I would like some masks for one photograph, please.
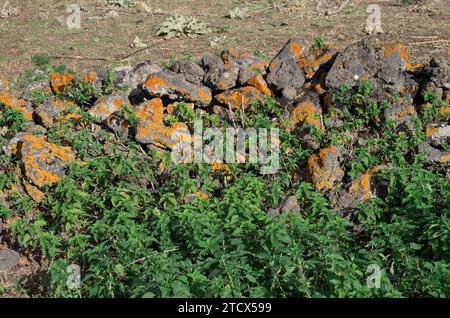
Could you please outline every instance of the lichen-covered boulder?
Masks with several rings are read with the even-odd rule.
[[[238,109],[240,108],[245,109],[251,104],[255,102],[261,102],[264,100],[264,96],[262,92],[256,88],[251,86],[242,87],[224,92],[215,96],[216,101],[221,104],[225,105],[232,109]]]
[[[299,99],[294,105],[290,115],[287,127],[287,131],[293,131],[296,127],[301,126],[309,129],[312,125],[318,129],[323,130],[322,120],[321,122],[322,111],[319,98],[316,94],[310,93],[308,92]]]
[[[70,115],[71,118],[79,116],[73,112],[78,108],[80,108],[73,103],[74,102],[62,100],[54,98],[49,98],[51,99],[46,100],[43,104],[38,106],[35,110],[35,116],[38,121],[46,128],[50,128],[53,124],[53,123],[58,121],[64,115]]]
[[[443,151],[432,146],[426,142],[424,142],[417,145],[417,151],[425,153],[425,158],[426,162],[432,164],[449,165],[450,163],[450,151]]]
[[[314,49],[307,51],[302,52],[298,59],[298,62],[304,71],[305,77],[308,81],[314,77],[321,67],[327,66],[326,69],[330,69],[329,68],[334,56],[337,52],[333,47],[329,46],[322,49]]]
[[[435,97],[439,98],[443,97],[445,99],[447,94],[449,94],[445,92],[450,90],[450,67],[445,60],[437,58],[433,58],[427,65],[425,65],[422,71],[424,79],[421,84],[420,91],[420,95],[423,99],[426,93],[431,92],[435,94]]]
[[[307,171],[309,179],[313,184],[316,190],[330,190],[337,182],[341,181],[344,175],[344,172],[341,167],[339,161],[342,151],[334,145],[331,145],[320,150],[309,157],[307,164]]]
[[[383,49],[381,61],[381,67],[380,72],[376,75],[386,84],[396,84],[398,85],[404,82],[405,76],[405,71],[413,69],[409,59],[409,53],[407,47],[403,43],[399,42],[388,42],[383,45]]]
[[[21,159],[24,174],[30,182],[39,188],[42,188],[46,185],[51,185],[58,181],[60,177],[65,176],[65,169],[69,163],[75,160],[75,156],[70,147],[63,147],[46,141],[44,136],[36,136],[28,134],[21,138],[18,147],[19,158]]]
[[[193,84],[186,80],[183,75],[167,70],[166,70],[149,75],[143,86],[144,91],[151,97],[167,97],[175,101],[183,101],[195,103],[202,106],[208,106],[212,99],[211,91],[206,87]]]
[[[186,139],[190,137],[189,131],[187,127],[184,123],[175,123],[170,127],[166,127],[163,120],[164,112],[164,106],[162,100],[159,98],[155,98],[135,107],[135,112],[139,119],[136,129],[135,140],[140,143],[145,144],[152,144],[158,147],[172,149],[177,144],[178,140],[175,138],[177,134],[180,135],[186,134]]]
[[[408,131],[414,131],[414,126],[413,119],[418,119],[417,113],[415,109],[411,99],[405,98],[397,98],[397,101],[392,105],[391,105],[383,111],[383,116],[385,120],[390,120],[394,122],[399,128],[404,129]]]
[[[63,92],[66,87],[72,85],[74,79],[73,75],[67,72],[66,72],[62,74],[58,73],[52,73],[50,76],[50,86],[52,90],[55,94],[59,94]]]
[[[215,55],[205,55],[202,60],[202,65],[205,70],[204,83],[215,91],[224,91],[233,88],[238,85],[243,86],[254,76],[258,74],[263,75],[265,74],[268,63],[258,57],[242,53],[232,49],[227,49],[221,52],[220,57]]]
[[[380,51],[381,47],[373,42],[369,39],[365,39],[347,47],[343,52],[337,54],[337,56],[331,68],[326,77],[325,82],[327,88],[332,89],[336,89],[342,85],[346,85],[349,87],[353,87],[361,80],[373,79],[381,67]]]
[[[302,67],[299,62],[302,57],[304,50],[300,40],[296,38],[292,38],[286,43],[282,49],[269,64],[269,72],[267,76],[267,83],[278,93],[288,100],[293,100],[300,93],[302,86],[305,82],[305,75]]]
[[[198,85],[202,85],[203,77],[204,79],[205,72],[201,66],[193,62],[181,60],[176,62],[171,66],[171,70],[177,73],[184,75],[185,79],[189,82]]]
[[[365,172],[361,174],[351,181],[349,186],[347,190],[342,191],[337,199],[336,206],[340,209],[356,208],[360,202],[366,201],[379,195],[381,191],[381,186],[379,181],[377,178],[377,174],[388,167],[384,165],[379,165],[370,168]]]
[[[249,79],[247,80],[246,85],[251,86],[256,88],[262,93],[265,95],[270,97],[272,94],[266,82],[263,77],[259,74],[256,74]]]
[[[230,65],[226,67],[224,62],[219,56],[213,55],[207,55],[202,58],[202,65],[205,71],[204,80],[204,84],[216,91],[222,91],[230,89],[235,87],[239,74],[239,69]]]
[[[144,83],[149,75],[160,72],[163,70],[161,66],[151,61],[145,61],[138,64],[130,69],[125,69],[118,72],[119,73],[116,80],[114,84],[120,86],[125,87],[126,85],[128,91],[126,92],[130,92],[137,88]]]
[[[6,82],[4,83],[2,88],[0,88],[0,107],[7,107],[19,111],[23,116],[27,120],[31,120],[33,115],[33,109],[30,103],[23,99],[18,99],[15,95],[15,91],[10,89]]]
[[[129,104],[129,100],[125,95],[116,93],[116,94],[107,95],[98,100],[94,106],[88,110],[88,113],[93,116],[99,121],[103,121],[107,119],[114,113],[120,110],[123,105]]]
[[[425,127],[426,140],[428,143],[435,147],[437,147],[445,145],[450,145],[450,125],[440,125],[430,124]]]
[[[238,73],[237,84],[241,86],[246,84],[253,76],[258,75],[266,75],[266,68],[268,67],[268,63],[260,58],[249,54],[243,53],[231,48],[224,50],[221,54],[221,58],[226,68],[234,68],[238,69]]]

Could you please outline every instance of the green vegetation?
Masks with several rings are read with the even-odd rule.
[[[47,135],[49,141],[72,147],[80,162],[71,163],[66,174],[55,186],[45,188],[45,198],[37,204],[24,193],[14,192],[11,207],[0,204],[0,218],[17,217],[11,234],[21,246],[50,261],[44,290],[36,295],[34,290],[25,291],[32,296],[72,297],[448,297],[450,293],[450,185],[442,169],[426,165],[423,154],[415,152],[415,146],[424,139],[420,129],[410,135],[398,130],[394,123],[382,119],[380,115],[390,102],[369,99],[373,84],[364,80],[357,88],[342,87],[332,98],[332,108],[323,120],[329,133],[316,136],[321,144],[342,143],[346,132],[358,131],[369,124],[380,129],[380,134],[367,139],[363,145],[355,148],[347,163],[347,177],[352,180],[371,167],[381,163],[391,165],[380,174],[386,194],[361,203],[351,217],[342,215],[331,208],[328,199],[309,183],[295,178],[300,164],[305,161],[312,151],[301,145],[296,133],[285,130],[282,119],[283,109],[271,97],[254,104],[246,111],[239,109],[233,112],[237,126],[260,128],[281,128],[280,171],[274,175],[260,175],[257,164],[230,164],[225,172],[216,171],[208,164],[188,164],[172,166],[167,153],[163,156],[132,141],[119,140],[105,129],[92,130],[93,119],[84,110],[94,99],[111,90],[111,81],[98,92],[91,84],[81,81],[57,96],[83,106],[80,122],[64,120],[53,124]],[[226,122],[215,115],[195,112],[184,103],[178,103],[176,113],[166,117],[167,124],[182,120],[189,125],[202,115],[206,126],[226,128]],[[11,190],[17,182],[18,157],[1,158],[0,190]],[[23,128],[24,120],[17,111],[1,111],[0,125],[16,133]],[[266,212],[281,202],[288,195],[295,195],[302,211],[271,215]],[[82,280],[80,289],[69,289],[67,268],[71,263],[81,266]],[[381,288],[369,288],[366,283],[368,267],[373,263],[381,268]],[[132,109],[124,105],[120,110],[127,123],[132,126],[138,120]],[[333,115],[343,121],[339,127],[332,126]],[[47,66],[49,61],[39,58],[38,63]],[[6,290],[0,285],[0,295]]]

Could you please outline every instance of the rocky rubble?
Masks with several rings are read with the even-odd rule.
[[[299,138],[301,146],[310,151],[309,159],[299,165],[299,171],[305,171],[301,178],[312,183],[315,189],[332,198],[338,196],[334,207],[338,209],[353,209],[360,203],[381,194],[376,176],[386,165],[374,166],[352,179],[348,177],[347,162],[352,158],[355,145],[365,139],[363,130],[356,130],[340,135],[351,140],[339,146],[332,143],[323,144],[312,132],[325,135],[329,132],[324,123],[324,116],[331,114],[331,107],[345,111],[352,111],[332,100],[332,95],[344,85],[351,89],[368,80],[374,85],[369,97],[392,100],[374,121],[378,123],[394,122],[397,130],[412,135],[419,124],[426,137],[416,150],[425,152],[427,162],[448,169],[450,154],[449,150],[450,130],[449,126],[450,68],[445,62],[433,59],[428,65],[412,65],[409,59],[407,47],[401,43],[379,43],[372,39],[364,39],[338,52],[330,45],[321,49],[308,49],[300,39],[294,38],[289,40],[275,57],[270,61],[230,49],[225,50],[219,55],[205,55],[199,64],[189,61],[178,60],[168,70],[150,61],[117,71],[114,86],[121,87],[85,105],[76,105],[65,97],[64,93],[81,80],[99,87],[106,81],[106,71],[92,72],[80,79],[69,73],[52,73],[46,84],[34,86],[48,95],[44,102],[31,104],[27,91],[19,92],[12,90],[7,82],[0,82],[0,107],[18,110],[37,133],[32,133],[26,129],[11,137],[8,144],[2,145],[2,156],[16,156],[21,163],[24,190],[37,202],[44,197],[43,188],[55,184],[64,173],[68,164],[76,160],[77,155],[68,147],[54,144],[46,140],[47,131],[53,124],[62,120],[80,120],[79,110],[84,107],[96,122],[119,136],[132,138],[140,144],[162,150],[169,150],[175,145],[172,136],[175,132],[188,134],[190,129],[186,123],[180,122],[167,123],[164,119],[165,115],[175,113],[178,103],[183,103],[193,110],[219,114],[219,118],[229,122],[233,121],[233,109],[249,110],[256,103],[272,97],[284,108],[284,115],[273,120],[279,124],[285,122],[284,129]],[[431,120],[424,117],[431,104],[427,95],[430,91],[444,103],[439,109],[440,113]],[[298,204],[290,197],[270,213],[278,214],[290,210],[299,211]],[[343,119],[331,117],[329,127],[338,128],[343,126]],[[130,109],[137,119],[131,122],[124,117],[124,110]],[[365,133],[373,136],[372,127],[366,127]]]

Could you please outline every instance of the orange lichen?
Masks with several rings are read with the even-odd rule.
[[[219,161],[213,161],[210,165],[210,166],[213,171],[229,171],[229,168],[227,164],[218,162]]]
[[[75,156],[72,152],[70,147],[64,147],[53,144],[46,141],[43,136],[26,135],[22,137],[21,152],[21,159],[23,164],[24,172],[28,179],[35,185],[41,188],[45,185],[54,183],[58,181],[60,176],[60,173],[50,171],[43,167],[43,164],[51,164],[55,165],[59,168],[66,165],[70,162],[75,160]]]
[[[164,110],[164,106],[160,98],[154,98],[146,103],[139,105],[134,113],[139,117],[140,121],[138,124],[135,137],[138,142],[151,143],[156,146],[166,148],[164,147],[170,148],[175,144],[181,141],[190,142],[190,135],[183,133],[188,131],[187,127],[184,123],[178,122],[174,123],[171,127],[166,127],[163,122]],[[179,132],[179,134],[174,135],[175,132]]]
[[[248,80],[247,83],[248,85],[256,88],[260,91],[265,95],[267,96],[271,96],[271,92],[266,82],[261,75],[257,74]]]
[[[73,79],[73,75],[67,72],[62,74],[56,73],[52,73],[50,76],[50,85],[52,90],[55,94],[59,94],[63,92],[66,86],[70,85],[72,83]]]
[[[399,42],[395,42],[391,43],[385,43],[383,49],[383,51],[384,57],[388,57],[392,55],[398,53],[400,57],[404,60],[404,66],[406,70],[411,70],[412,66],[409,61],[409,55],[408,51],[406,47],[403,43]]]
[[[287,131],[291,131],[300,123],[306,122],[317,127],[317,128],[321,129],[323,128],[321,124],[320,117],[322,112],[320,107],[314,106],[311,102],[307,101],[303,101],[296,105],[292,112],[290,122],[289,120]]]
[[[444,98],[445,100],[450,101],[450,93],[448,90],[446,93],[445,91]]]
[[[427,125],[425,129],[425,133],[427,137],[431,137],[432,136],[438,132],[439,132],[439,128],[431,126],[432,125]]]
[[[148,77],[144,85],[150,92],[164,94],[171,91],[177,92],[189,101],[194,102],[201,102],[206,104],[210,102],[212,98],[211,93],[206,87],[198,86],[193,84],[187,83],[182,83],[181,82],[179,86],[175,81],[171,81],[170,78],[166,79],[157,74],[152,74],[148,76]]]
[[[291,43],[289,48],[292,55],[298,58],[302,55],[303,48],[298,43],[294,42],[292,43]]]
[[[196,198],[207,199],[209,198],[209,195],[208,194],[204,192],[199,191],[195,193]]]
[[[308,158],[307,169],[309,177],[317,191],[318,190],[328,190],[332,188],[335,182],[343,176],[344,172],[337,161],[339,156],[339,150],[333,145],[331,145],[326,148],[320,149],[318,153],[313,154]]]
[[[0,92],[0,105],[4,105],[4,106],[18,111],[23,115],[26,120],[31,120],[32,118],[33,111],[31,107],[28,107],[26,101],[21,99],[17,100],[14,96],[10,95],[10,94],[9,90],[5,88],[5,89]]]
[[[440,162],[445,163],[450,162],[450,154],[446,155],[445,155],[440,158]]]
[[[25,189],[28,194],[35,202],[39,202],[43,200],[45,198],[45,194],[36,187],[32,185],[27,182],[25,182],[24,185]]]
[[[373,178],[377,173],[386,168],[386,166],[382,165],[378,165],[368,169],[365,173],[359,176],[354,180],[352,182],[349,188],[349,193],[357,197],[360,201],[365,201],[375,196],[372,192],[372,186]]]
[[[97,102],[94,106],[95,107],[90,108],[88,112],[92,115],[97,117],[102,120],[106,119],[114,113],[120,110],[122,106],[128,104],[126,98],[122,97],[114,97],[110,98],[106,97],[99,100]]]
[[[251,103],[263,100],[263,94],[259,90],[254,87],[247,86],[241,88],[230,91],[225,92],[215,96],[215,97],[218,102],[228,106],[233,109],[244,108],[248,107]]]
[[[368,173],[365,173],[360,176],[353,181],[349,189],[349,193],[353,195],[358,195],[359,199],[364,201],[367,200],[372,197],[371,188],[371,181],[372,175]]]

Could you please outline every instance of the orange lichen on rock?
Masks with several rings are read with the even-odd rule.
[[[45,198],[45,194],[36,187],[32,185],[27,182],[24,182],[24,186],[26,191],[31,198],[36,202],[40,202],[41,201]]]
[[[195,193],[196,198],[204,199],[208,199],[209,197],[209,195],[208,194],[204,192],[199,191]]]
[[[316,190],[327,190],[331,189],[336,182],[341,180],[344,174],[344,172],[341,168],[338,160],[340,155],[340,150],[333,145],[328,146],[328,147],[321,149],[316,153],[311,155],[308,160],[307,165],[307,170],[309,178],[313,184]]]
[[[211,169],[214,171],[229,171],[229,168],[227,164],[216,161],[213,161],[210,165]]]
[[[293,110],[288,124],[287,131],[292,131],[299,124],[307,123],[316,127],[320,129],[323,129],[320,118],[322,113],[320,106],[314,105],[308,101],[304,101],[297,104]]]
[[[437,127],[433,127],[433,126],[428,124],[425,129],[425,133],[427,137],[431,137],[432,136],[438,132],[439,132],[439,128]]]
[[[94,106],[88,110],[89,114],[96,117],[101,120],[105,120],[114,113],[120,110],[122,106],[129,103],[126,96],[119,95],[117,94],[106,96],[98,100]]]
[[[224,92],[215,96],[215,99],[220,103],[228,106],[233,109],[237,109],[241,108],[244,109],[248,107],[252,103],[260,101],[260,102],[264,100],[264,95],[257,88],[249,86],[240,88]]]
[[[71,85],[73,80],[73,75],[67,72],[62,74],[56,73],[52,73],[50,76],[50,86],[52,90],[55,94],[59,94],[63,92],[66,86]]]
[[[312,78],[315,73],[318,69],[320,65],[327,62],[333,57],[333,53],[326,51],[328,52],[323,53],[319,53],[318,55],[311,54],[311,53],[307,55],[306,54],[298,56],[298,62],[304,71],[307,78]]]
[[[206,87],[193,84],[186,81],[182,75],[167,71],[163,71],[158,73],[150,74],[143,85],[144,90],[151,95],[160,97],[167,96],[170,98],[181,101],[185,101],[202,104],[203,105],[208,105],[212,99],[211,91]]]
[[[75,160],[75,156],[70,147],[63,147],[47,142],[43,136],[35,136],[30,134],[22,137],[20,142],[19,151],[21,162],[22,160],[24,174],[33,184],[40,188],[41,188],[45,185],[51,185],[58,181],[60,177],[64,175],[65,167],[71,162]]]
[[[63,116],[67,115],[66,118],[75,118],[80,116],[76,114],[70,112],[78,108],[76,104],[71,101],[67,100],[63,100],[55,98],[51,98],[41,105],[39,105],[35,111],[36,116],[40,121],[44,127],[49,128],[53,125],[54,122],[58,122]]]
[[[33,110],[30,104],[24,100],[20,99],[19,101],[8,88],[4,88],[0,93],[0,106],[2,105],[11,109],[17,110],[18,111],[23,115],[26,120],[32,120]]]
[[[439,160],[442,163],[446,163],[450,162],[450,154],[446,154],[446,155],[441,156]]]
[[[267,96],[271,96],[271,92],[266,82],[263,77],[259,74],[256,75],[252,77],[247,81],[247,85],[257,88],[260,91],[265,95]]]
[[[410,70],[413,68],[409,61],[409,55],[407,47],[402,43],[400,42],[393,42],[391,43],[385,43],[383,47],[383,54],[385,58],[386,58],[394,54],[399,54],[400,58],[404,61],[404,66],[405,70]]]
[[[164,126],[163,120],[164,112],[164,106],[162,100],[159,98],[155,98],[137,106],[135,113],[140,119],[137,125],[135,137],[136,141],[146,144],[152,144],[158,147],[171,148],[183,142],[190,143],[190,136],[188,128],[184,123],[178,122],[169,127]]]

